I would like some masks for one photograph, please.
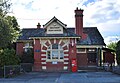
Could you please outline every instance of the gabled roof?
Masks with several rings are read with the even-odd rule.
[[[58,23],[65,28],[67,25],[63,23],[54,16],[53,18],[44,25],[43,26],[45,29],[48,25],[49,27],[49,23],[50,24],[53,22],[57,22]]]
[[[21,35],[18,40],[27,40],[31,37],[81,37],[73,32],[68,31],[70,30],[64,29],[64,30],[63,34],[46,34],[46,32],[44,28],[38,28],[40,29],[36,28],[28,28],[26,29],[22,29],[21,34]]]
[[[64,29],[64,33],[62,34],[47,34],[45,33],[45,29],[43,28],[38,28],[40,29],[35,28],[31,28],[23,29],[22,28],[21,35],[18,40],[29,40],[30,37],[81,37],[73,32],[75,32],[75,28],[73,27],[71,27],[69,28]],[[97,28],[98,27],[84,27],[83,30],[83,32],[87,34],[87,36],[88,34],[87,39],[77,41],[77,44],[80,45],[105,45],[104,40]]]
[[[83,29],[83,33],[87,34],[87,38],[86,39],[77,41],[77,44],[80,45],[105,45],[104,40],[102,36],[98,30],[97,27],[84,27]],[[73,32],[74,31],[75,33],[75,28],[68,28],[68,30]]]

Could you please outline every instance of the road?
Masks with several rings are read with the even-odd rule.
[[[0,78],[0,83],[120,83],[120,75],[117,75],[110,72],[86,72],[70,73],[44,73],[36,72],[33,72],[29,73],[15,77],[11,78]]]

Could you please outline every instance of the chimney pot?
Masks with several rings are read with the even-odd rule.
[[[41,26],[39,22],[38,23],[37,28],[41,28]]]
[[[74,32],[78,35],[82,36],[83,32],[83,11],[80,7],[80,9],[78,9],[78,6],[75,11],[75,22],[76,30],[75,31],[77,32]]]

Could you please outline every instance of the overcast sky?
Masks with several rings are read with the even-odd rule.
[[[61,21],[66,24],[67,24],[67,27],[74,27],[75,25],[74,11],[76,8],[76,7],[84,9],[84,27],[88,27],[92,26],[93,27],[97,27],[99,30],[102,36],[103,36],[106,43],[111,41],[115,41],[119,39],[120,39],[120,0],[11,0],[12,2],[12,7],[11,9],[13,13],[10,15],[14,15],[17,19],[21,29],[24,28],[36,28],[37,23],[40,22],[41,25],[43,25],[47,22],[53,17],[55,16]]]

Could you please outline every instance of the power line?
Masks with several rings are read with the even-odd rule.
[[[49,18],[40,19],[36,19],[28,18],[17,18],[15,19],[22,20],[49,20]]]

